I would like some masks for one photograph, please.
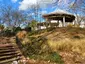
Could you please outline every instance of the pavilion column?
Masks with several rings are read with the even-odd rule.
[[[65,16],[63,16],[63,27],[67,26],[66,25],[65,20]]]
[[[49,27],[53,27],[51,25],[51,20],[49,20]]]
[[[46,20],[46,26],[45,24],[46,28],[48,28],[48,25],[49,21],[47,17]]]
[[[60,27],[60,23],[58,19],[57,21],[58,23],[58,27]]]

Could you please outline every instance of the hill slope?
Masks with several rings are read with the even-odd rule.
[[[26,47],[27,45],[27,50],[25,50],[29,52],[28,55],[28,56],[31,55],[37,56],[36,54],[40,54],[38,56],[44,54],[42,53],[47,54],[47,53],[49,54],[51,52],[55,52],[60,53],[58,54],[62,57],[62,61],[63,60],[65,64],[81,64],[85,63],[85,29],[83,28],[84,29],[80,28],[73,28],[70,27],[66,28],[50,28],[45,30],[41,30],[29,33],[28,36],[28,41],[29,43],[24,42],[26,41],[26,40],[23,42]],[[44,59],[40,57],[39,59]],[[61,62],[60,60],[56,62]]]

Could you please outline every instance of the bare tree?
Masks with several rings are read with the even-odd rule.
[[[82,19],[82,14],[85,10],[85,1],[83,0],[73,0],[75,1],[71,3],[69,7],[69,10],[73,11],[75,13],[76,17],[76,22],[74,22],[78,25],[80,25],[81,22],[83,18]],[[77,14],[80,13],[79,15]]]
[[[54,0],[36,0],[36,4],[32,4],[28,6],[28,10],[31,10],[31,14],[34,17],[34,20],[38,20],[38,21],[41,21],[41,18],[40,18],[42,14],[42,11],[45,8],[49,6],[51,6],[51,9],[52,7],[56,7],[56,6],[59,0],[55,0],[55,2],[53,2]],[[49,3],[49,1],[51,2]],[[52,3],[51,3],[52,2]],[[29,12],[30,13],[30,12]]]
[[[12,14],[12,19],[14,27],[15,26],[20,26],[20,24],[21,24],[27,20],[27,17],[24,13],[24,12],[17,10],[19,11],[15,10],[14,10]]]
[[[2,14],[1,20],[9,26],[11,26],[12,17],[11,13],[12,15],[12,7],[10,6],[2,6],[0,10],[1,12],[1,16]]]
[[[2,17],[0,17],[2,22],[5,22],[3,23],[9,27],[11,27],[15,26],[16,27],[17,26],[18,27],[27,20],[27,15],[24,11],[20,11],[13,8],[9,5],[10,6],[4,6],[0,8],[2,9],[0,9]]]

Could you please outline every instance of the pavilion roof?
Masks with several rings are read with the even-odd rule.
[[[58,10],[54,10],[54,11],[50,13],[55,13],[66,14],[73,14],[65,10],[57,9]]]
[[[57,10],[57,11],[52,12],[48,14],[44,14],[43,17],[46,18],[53,20],[62,20],[62,19],[64,15],[67,20],[67,22],[71,22],[71,21],[75,20],[75,16],[72,14],[66,11],[61,10]]]

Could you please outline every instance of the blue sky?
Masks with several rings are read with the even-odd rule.
[[[53,12],[54,10],[63,9],[63,10],[68,10],[68,6],[69,6],[69,4],[73,3],[75,0],[59,0],[59,2],[56,4],[56,6],[52,7],[52,3],[55,3],[56,0],[0,0],[0,5],[3,5],[4,4],[6,6],[6,5],[11,5],[14,8],[18,10],[23,10],[26,11],[26,10],[29,10],[31,7],[32,4],[36,6],[36,3],[38,1],[39,5],[42,8],[42,13],[50,13],[50,12]],[[81,5],[81,2],[82,0],[77,0],[77,3],[76,4]],[[48,7],[47,5],[49,5]],[[83,0],[84,1],[84,0]],[[79,13],[80,13],[80,12]]]
[[[18,8],[20,4],[18,3],[21,1],[17,0],[0,0],[0,5],[10,5],[14,8],[18,9]]]
[[[20,0],[0,0],[0,5],[4,5],[2,4],[6,5],[10,5],[16,9],[20,10],[18,9],[23,10],[27,10],[27,6],[31,6],[31,3],[32,4],[36,2],[36,0],[22,0],[24,1]],[[73,2],[73,0],[69,1],[70,0],[60,0],[58,4],[58,8],[57,6],[53,8],[50,7],[51,5],[49,7],[43,8],[45,7],[42,8],[45,13],[49,13],[53,11],[57,8],[58,9],[65,9],[68,5],[69,2]],[[48,3],[51,4],[51,2],[50,2],[51,1],[53,0],[47,0],[47,1],[50,1],[48,2],[47,5]],[[46,0],[38,0],[41,1],[39,3],[42,1],[46,1]],[[46,5],[44,4],[40,6]],[[54,0],[54,1],[55,1],[56,0]],[[26,4],[27,4],[27,5],[26,6]],[[30,8],[31,7],[29,7],[29,8]],[[29,4],[30,4],[30,5],[29,5]]]

